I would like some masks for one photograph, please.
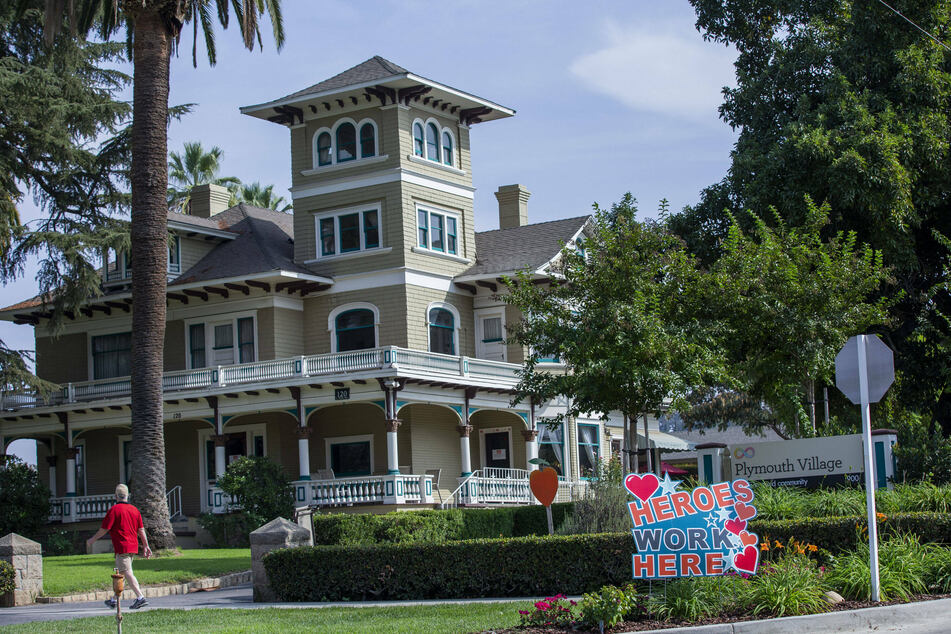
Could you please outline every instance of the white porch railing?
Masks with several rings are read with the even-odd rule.
[[[78,496],[66,496],[50,498],[49,522],[58,521],[66,523],[103,518],[115,502],[115,494],[106,494],[104,495]],[[176,486],[167,492],[166,496],[171,519],[182,514],[181,495],[181,486]]]
[[[433,504],[432,475],[399,475],[370,476],[316,480],[299,480],[291,483],[295,506],[314,506],[318,507],[349,506],[365,504]],[[240,501],[233,498],[214,485],[208,488],[206,507],[211,513],[225,513],[240,506]]]
[[[168,393],[219,388],[231,385],[262,384],[293,379],[329,375],[344,375],[349,373],[396,370],[402,375],[411,376],[415,373],[428,378],[435,375],[480,380],[494,384],[515,385],[518,379],[516,373],[521,365],[394,347],[386,347],[339,353],[303,356],[224,366],[168,372],[163,375],[163,393]],[[16,391],[0,393],[0,410],[11,410],[128,397],[131,389],[129,376],[109,379],[71,383],[45,396],[32,391]]]
[[[459,478],[459,485],[446,501],[441,504],[441,508],[453,508],[464,505],[537,504],[531,492],[529,484],[529,471],[517,469],[485,468],[474,472],[469,476]],[[571,502],[583,497],[587,489],[588,481],[569,481],[559,476],[559,488],[554,502]]]

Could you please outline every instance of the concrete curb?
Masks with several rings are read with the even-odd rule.
[[[251,570],[210,578],[203,578],[184,583],[152,585],[142,587],[143,594],[148,598],[162,597],[172,595],[178,595],[207,590],[214,590],[251,583]],[[41,596],[36,598],[36,603],[45,604],[102,601],[114,597],[114,593],[110,589],[52,597]],[[136,595],[130,590],[126,589],[122,594],[122,599],[133,599]]]
[[[902,629],[924,624],[947,623],[951,616],[951,598],[933,600],[810,615],[761,620],[624,633],[626,634],[806,634],[814,632],[863,632],[882,629],[887,626],[898,626]]]

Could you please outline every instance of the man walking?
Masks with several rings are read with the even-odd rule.
[[[138,552],[139,538],[144,545],[145,558],[150,558],[152,553],[148,543],[141,515],[138,509],[128,502],[129,490],[125,484],[118,484],[115,491],[116,504],[110,508],[103,520],[101,527],[87,542],[87,551],[91,551],[92,545],[109,531],[115,554],[115,566],[118,572],[123,575],[126,581],[137,597],[129,608],[134,610],[149,604],[142,593],[137,580],[132,571],[132,557]],[[116,605],[116,598],[111,598],[105,601],[107,606],[114,609]]]

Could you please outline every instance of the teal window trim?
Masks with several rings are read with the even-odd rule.
[[[355,127],[352,123],[346,122],[337,127],[336,132],[336,163],[342,163],[356,160],[357,156],[357,133]],[[343,140],[343,134],[349,132],[352,131],[352,140]],[[342,153],[349,152],[349,158]]]
[[[564,435],[562,432],[561,440],[557,442],[542,440],[543,434],[540,434],[538,442],[540,454],[542,446],[550,446],[558,458],[560,471],[562,472],[558,475],[565,476],[564,444]],[[561,430],[563,433],[564,427],[562,426]]]
[[[318,166],[327,166],[333,164],[333,158],[332,137],[330,132],[324,131],[319,134],[317,140],[317,162]]]
[[[339,471],[337,467],[330,465],[334,470],[335,477],[355,477],[368,476],[372,474],[371,469],[356,471]],[[333,456],[333,446],[359,445],[366,445],[368,448],[368,453],[370,453],[369,449],[371,445],[370,441],[357,441],[355,442],[331,442],[330,447],[331,459]]]
[[[432,122],[426,123],[426,158],[431,161],[440,162],[440,146],[439,142],[440,132],[439,128]]]
[[[430,352],[441,352],[432,349],[433,333],[432,329],[439,329],[443,331],[448,331],[449,337],[449,350],[446,354],[456,355],[455,348],[455,318],[452,312],[445,308],[439,307],[435,307],[429,310],[429,325],[431,333],[430,340]],[[435,315],[441,315],[446,314],[450,320],[448,325],[436,323],[437,319],[433,319]]]
[[[364,308],[357,308],[345,311],[336,316],[334,321],[336,344],[337,351],[341,351],[341,335],[345,333],[360,330],[369,330],[373,331],[374,339],[376,338],[375,325],[375,316],[372,310]],[[370,317],[369,324],[349,327],[341,327],[342,320],[348,315],[354,314],[352,313],[368,313]],[[371,348],[376,346],[370,346]]]
[[[321,218],[319,221],[319,228],[320,234],[319,238],[322,256],[336,255],[336,220],[333,216],[329,218]],[[331,238],[329,245],[323,238]]]
[[[316,217],[318,250],[319,257],[325,257],[365,251],[379,248],[381,244],[381,224],[382,214],[380,205],[358,208],[351,208]],[[344,244],[347,239],[352,240],[356,238],[355,245],[344,248]],[[355,220],[355,224],[348,227],[343,227],[343,220]]]
[[[458,254],[458,229],[459,221],[458,217],[441,210],[434,210],[424,207],[417,207],[418,247],[439,253]]]
[[[360,158],[369,158],[376,155],[375,147],[376,145],[376,130],[374,125],[369,122],[365,122],[360,128],[359,134]]]
[[[443,163],[449,166],[453,166],[453,143],[452,136],[447,129],[442,132],[442,150],[443,154],[442,159]]]
[[[427,211],[423,209],[419,209],[417,214],[418,230],[418,246],[422,248],[429,248],[428,230],[429,224],[429,216]]]
[[[444,231],[445,223],[445,217],[443,214],[430,212],[430,249],[434,251],[441,252],[445,251]],[[438,242],[441,246],[435,246]]]
[[[425,141],[422,123],[417,122],[413,124],[414,136],[414,154],[419,157],[424,157],[424,152]]]
[[[362,214],[362,224],[364,240],[364,248],[367,249],[379,247],[379,213],[376,209],[364,211]],[[377,216],[373,222],[367,220],[373,215]]]
[[[336,216],[336,221],[339,238],[340,253],[348,253],[362,250],[361,245],[361,227],[362,219],[360,213],[346,213]],[[344,248],[345,237],[351,239],[354,235],[356,238],[356,246]],[[343,224],[346,219],[348,221],[354,218],[356,219],[356,225],[344,228]]]
[[[446,244],[447,252],[453,254],[457,254],[457,220],[450,216],[446,216],[445,220],[446,234]]]
[[[601,459],[600,434],[600,429],[598,424],[580,423],[576,426],[579,428],[578,438],[579,458],[579,473],[581,470],[581,464],[580,455],[583,448],[588,447],[593,447],[593,451],[595,463]],[[594,442],[582,442],[581,428],[593,428],[595,438]],[[591,480],[594,476],[585,476],[578,473],[581,480]]]

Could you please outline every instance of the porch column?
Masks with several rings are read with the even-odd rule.
[[[472,425],[460,425],[458,429],[460,436],[461,465],[462,469],[461,477],[467,477],[472,474],[471,463],[470,444],[469,439],[472,429]]]
[[[526,447],[527,470],[532,471],[538,469],[538,465],[530,461],[538,457],[538,449],[537,440],[538,432],[533,429],[531,430],[523,430],[522,434],[525,441]]]
[[[222,434],[214,434],[212,438],[215,448],[215,474],[216,480],[223,476],[226,470],[226,455],[225,451],[226,441],[226,436]]]
[[[51,497],[57,497],[57,483],[56,474],[57,456],[53,455],[48,455],[46,459],[49,471],[49,486]]]
[[[76,498],[75,467],[75,459],[78,454],[78,449],[70,446],[66,449],[66,497],[71,498]],[[66,501],[67,507],[62,520],[72,522],[76,521],[76,499]],[[72,441],[69,437],[69,445],[72,445]]]
[[[401,422],[399,419],[394,418],[386,421],[387,443],[387,461],[388,475],[399,475],[398,460],[397,430]]]
[[[307,427],[298,427],[296,431],[298,439],[299,463],[299,480],[311,480],[309,458],[309,438],[313,429]]]

